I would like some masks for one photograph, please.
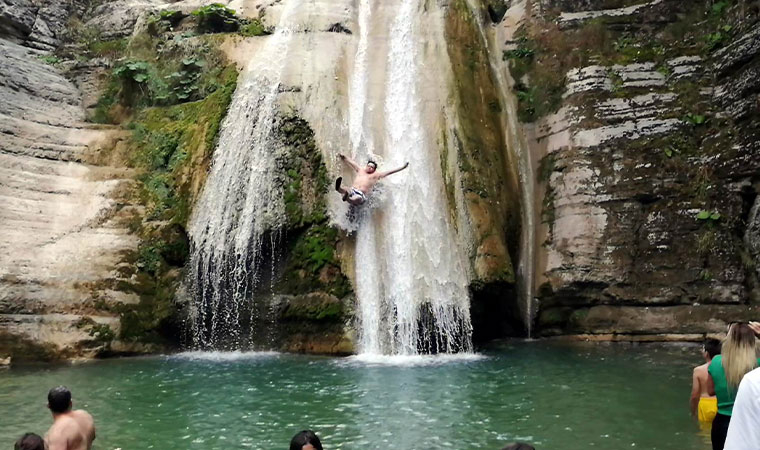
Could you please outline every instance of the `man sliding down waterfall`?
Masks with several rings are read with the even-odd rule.
[[[342,177],[338,177],[336,180],[335,190],[343,195],[343,201],[356,206],[364,204],[368,199],[368,195],[376,183],[381,179],[403,170],[409,166],[408,162],[402,167],[385,172],[377,172],[377,162],[369,160],[363,169],[354,161],[342,153],[338,156],[356,172],[353,183],[353,185],[350,189],[346,189],[341,186],[342,181]]]

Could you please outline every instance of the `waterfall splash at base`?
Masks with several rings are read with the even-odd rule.
[[[420,64],[419,49],[421,42],[416,29],[423,13],[415,0],[403,0],[392,8],[396,12],[383,34],[389,38],[387,54],[380,55],[378,50],[367,45],[371,13],[369,5],[379,6],[376,2],[362,1],[360,5],[360,37],[350,92],[350,134],[355,155],[365,156],[374,148],[384,159],[387,167],[397,167],[408,161],[410,166],[403,174],[385,179],[385,199],[382,207],[371,211],[358,229],[356,248],[356,290],[358,299],[359,351],[363,354],[385,354],[412,355],[424,353],[445,353],[468,352],[472,349],[467,280],[463,258],[449,219],[437,148],[429,142],[422,127],[421,96],[418,89]],[[367,64],[380,56],[387,59],[383,97],[370,106]],[[372,130],[367,124],[373,122],[365,117],[373,108],[382,108],[382,131]]]

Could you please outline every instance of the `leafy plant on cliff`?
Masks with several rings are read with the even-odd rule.
[[[148,32],[153,35],[156,35],[164,31],[172,31],[182,20],[185,16],[181,11],[175,10],[163,10],[156,14],[151,14],[146,22]]]
[[[235,10],[231,9],[220,3],[215,3],[199,8],[190,13],[198,19],[198,27],[200,31],[216,33],[221,32],[233,32],[238,30],[241,25],[241,21],[236,15]]]
[[[147,82],[150,78],[151,65],[144,61],[127,60],[113,69],[113,77],[121,82],[120,95],[123,102],[128,106],[132,106],[142,98],[149,94],[149,90]]]
[[[716,221],[720,219],[721,218],[721,214],[719,212],[715,211],[702,210],[697,213],[696,218],[701,221]]]
[[[61,59],[55,55],[39,55],[38,59],[47,64],[55,66],[59,65],[61,63]]]
[[[249,37],[263,36],[273,33],[270,29],[265,27],[258,19],[253,19],[246,23],[245,25],[241,26],[239,32],[242,36]]]

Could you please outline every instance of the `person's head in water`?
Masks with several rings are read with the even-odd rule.
[[[728,386],[736,391],[740,382],[744,375],[757,367],[756,344],[756,338],[754,332],[747,323],[742,322],[730,324],[727,336],[723,342],[721,350],[722,358],[722,362]]]
[[[53,414],[57,414],[64,413],[70,410],[72,406],[71,393],[65,386],[59,386],[51,389],[48,394],[48,407]]]
[[[26,433],[20,438],[16,442],[14,446],[14,450],[45,450],[45,445],[44,441],[42,437],[34,433]]]
[[[372,160],[368,160],[367,164],[366,165],[365,171],[370,174],[375,172],[377,168],[377,164],[376,162]]]
[[[501,449],[504,450],[536,450],[534,449],[536,448],[531,445],[523,443],[513,443]]]
[[[706,361],[710,361],[717,355],[721,354],[721,343],[719,339],[709,338],[704,341],[702,348],[702,352],[704,357]]]
[[[303,430],[297,434],[293,437],[290,443],[290,450],[323,450],[322,444],[316,434],[311,430]]]

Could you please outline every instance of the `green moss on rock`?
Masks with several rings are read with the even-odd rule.
[[[288,303],[281,314],[282,320],[301,320],[318,321],[335,322],[344,320],[344,309],[342,301],[335,296],[320,294],[311,294],[313,295],[294,296]]]
[[[133,202],[145,206],[145,213],[134,218],[129,227],[141,238],[138,250],[123,254],[122,265],[130,267],[131,277],[118,283],[117,289],[139,295],[139,304],[121,304],[116,307],[121,323],[119,339],[126,342],[163,343],[168,338],[176,338],[178,312],[174,297],[180,278],[178,268],[184,265],[188,257],[189,243],[185,229],[195,200],[205,179],[219,130],[237,84],[237,70],[216,47],[219,43],[201,37],[192,45],[172,46],[163,27],[155,36],[145,33],[133,37],[123,54],[128,58],[116,66],[95,114],[95,120],[124,123],[125,128],[132,131],[127,163],[138,171],[139,187],[135,190]],[[106,330],[93,328],[95,341],[114,335]],[[170,22],[181,18],[171,15],[159,20]]]

